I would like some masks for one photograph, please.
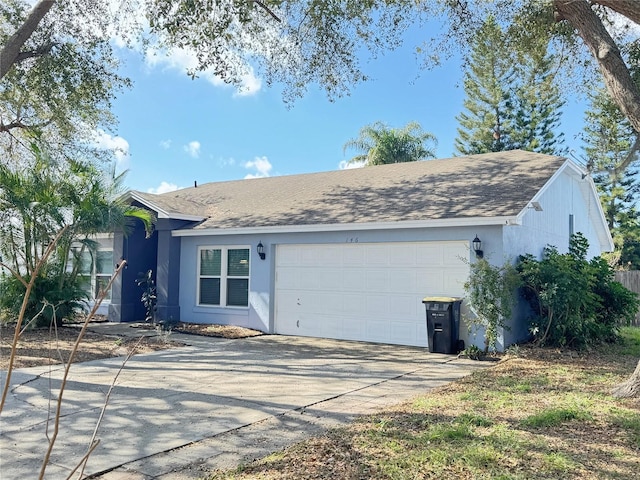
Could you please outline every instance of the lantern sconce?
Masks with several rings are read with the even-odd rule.
[[[257,252],[261,260],[265,260],[266,256],[265,249],[262,243],[260,241],[257,246]]]
[[[478,236],[476,235],[472,242],[474,251],[476,255],[476,258],[482,259],[483,257],[482,243]]]

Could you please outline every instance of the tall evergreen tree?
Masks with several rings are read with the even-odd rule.
[[[460,125],[454,146],[459,154],[469,154],[508,150],[516,148],[550,154],[563,153],[563,135],[555,133],[559,127],[562,102],[553,74],[553,58],[547,54],[547,42],[541,38],[526,51],[513,49],[508,41],[509,35],[505,33],[494,17],[489,17],[475,37],[468,62],[465,68],[464,87],[466,95],[463,112],[456,117]]]
[[[547,154],[566,154],[566,148],[563,144],[564,140],[564,133],[558,133],[562,111],[563,102],[553,71],[553,57],[546,54],[546,45],[538,45],[535,50],[529,50],[526,55],[521,55],[517,67],[519,84],[515,91],[515,103],[516,107],[513,120],[512,147]]]
[[[505,54],[508,50],[506,40],[501,28],[494,17],[489,17],[475,37],[475,41],[464,75],[464,88],[466,95],[464,102],[464,111],[456,117],[460,125],[455,143],[456,152],[466,155],[511,149],[509,133],[512,129],[512,117],[510,113],[513,109],[511,92],[514,85],[514,62]]]
[[[593,177],[599,192],[605,216],[616,246],[618,264],[625,267],[640,268],[640,213],[637,209],[637,203],[640,198],[640,181],[638,177],[639,157],[639,145],[637,133],[604,89],[598,89],[590,98],[590,108],[586,113],[586,123],[584,131],[585,151],[589,170],[593,173]]]

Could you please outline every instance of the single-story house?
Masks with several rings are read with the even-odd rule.
[[[154,211],[158,220],[152,238],[146,238],[141,224],[128,237],[117,231],[113,237],[113,260],[126,259],[127,267],[113,285],[108,310],[109,320],[123,322],[143,320],[142,289],[134,283],[140,272],[152,270],[157,281],[157,319],[209,324],[233,324],[276,334],[309,336],[427,347],[424,296],[464,296],[463,285],[469,275],[469,263],[477,259],[472,240],[481,239],[484,257],[497,266],[527,253],[539,256],[547,244],[566,252],[571,233],[580,232],[589,240],[591,257],[614,248],[593,181],[583,168],[570,159],[517,150],[460,157],[316,173],[201,184],[161,195],[132,191],[125,196],[130,203]],[[503,347],[526,336],[527,328],[523,318],[513,318],[513,328],[503,337]],[[473,339],[462,326],[459,338],[482,346],[482,338]]]

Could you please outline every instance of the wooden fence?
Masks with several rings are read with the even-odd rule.
[[[639,294],[640,296],[640,271],[637,270],[633,271],[615,271],[615,280],[621,283],[628,289]],[[637,313],[634,324],[636,326],[640,326],[640,312]]]

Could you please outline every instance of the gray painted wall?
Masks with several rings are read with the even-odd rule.
[[[288,244],[347,243],[354,241],[360,243],[441,241],[460,240],[470,242],[477,234],[482,241],[486,253],[494,253],[501,258],[502,250],[502,234],[500,226],[486,226],[475,228],[460,227],[354,231],[310,233],[268,234],[256,236],[252,235],[234,235],[191,237],[181,237],[182,242],[180,252],[180,319],[185,322],[231,324],[257,329],[266,332],[274,332],[274,260],[275,244]],[[250,308],[225,308],[197,306],[197,287],[196,283],[197,253],[200,246],[220,246],[251,245],[250,270]],[[266,260],[260,260],[256,252],[257,242],[262,242],[266,249]]]

